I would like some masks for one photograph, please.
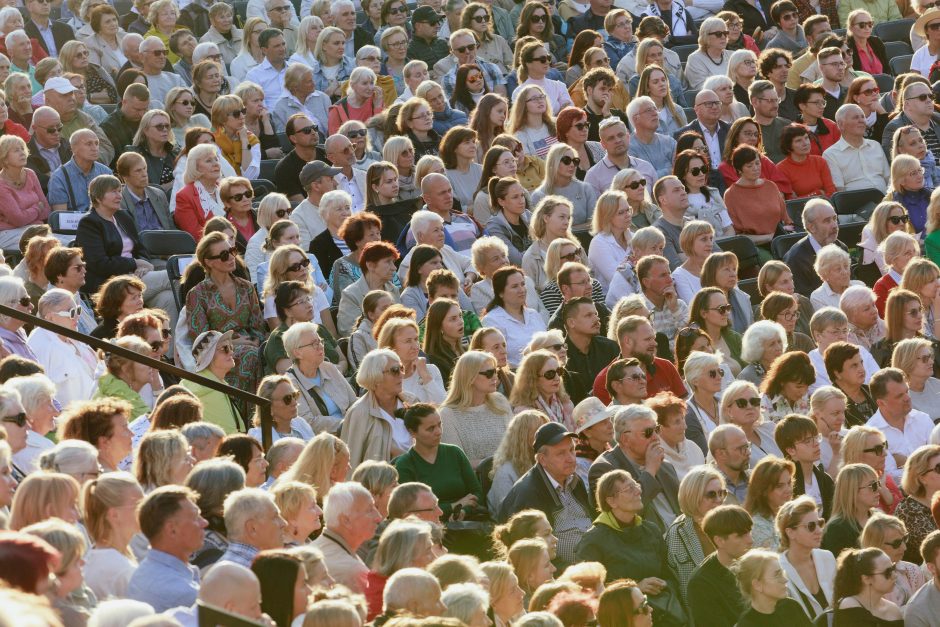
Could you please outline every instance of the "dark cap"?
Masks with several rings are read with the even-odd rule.
[[[334,176],[343,171],[339,168],[332,167],[320,160],[316,160],[306,164],[302,169],[299,175],[300,184],[305,188],[314,182],[325,176]]]
[[[557,444],[565,438],[571,437],[577,439],[578,435],[567,430],[562,424],[555,422],[550,422],[539,427],[536,433],[533,448],[536,453],[543,446],[548,446]]]
[[[442,21],[442,16],[435,11],[431,6],[422,6],[415,9],[411,16],[411,22],[413,25],[419,22],[424,22],[432,24],[436,24]]]

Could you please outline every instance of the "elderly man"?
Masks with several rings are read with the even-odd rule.
[[[323,92],[316,89],[312,68],[306,65],[298,63],[292,63],[287,68],[284,75],[284,90],[275,105],[272,113],[276,127],[284,127],[291,116],[297,114],[303,114],[316,123],[315,129],[325,135],[328,125],[328,110],[331,105],[330,98]],[[314,133],[313,138],[319,141],[319,135]]]
[[[419,619],[442,616],[446,610],[446,606],[441,602],[441,588],[437,578],[422,569],[416,568],[402,568],[390,576],[385,584],[383,592],[383,613],[376,617],[376,624],[383,624],[393,617],[403,614]]]
[[[751,446],[747,436],[741,428],[734,424],[726,423],[717,426],[708,436],[708,450],[712,459],[711,463],[724,477],[728,493],[724,504],[743,505],[746,500],[749,481],[750,452]]]
[[[346,38],[344,49],[344,56],[355,57],[356,51],[364,46],[373,44],[373,38],[362,27],[357,27],[356,16],[356,8],[352,0],[335,0],[330,7],[330,14],[332,18],[332,25],[342,30]]]
[[[791,269],[797,293],[810,294],[823,283],[814,268],[817,252],[824,246],[835,243],[845,249],[845,245],[838,241],[839,226],[837,214],[829,201],[819,198],[814,198],[807,202],[802,213],[802,221],[808,234],[802,238],[785,254],[784,261]]]
[[[71,149],[68,142],[64,140],[62,133],[62,126],[59,114],[49,106],[41,106],[33,114],[30,130],[30,140],[27,145],[29,152],[26,166],[35,172],[39,180],[44,193],[48,196],[48,183],[51,172],[59,168],[72,157]]]
[[[539,427],[534,438],[535,465],[517,481],[501,504],[498,513],[498,521],[504,522],[517,512],[527,509],[537,509],[545,512],[558,540],[557,553],[557,562],[564,566],[574,563],[576,546],[583,535],[590,527],[594,512],[585,485],[576,472],[575,443],[579,436],[568,431],[560,423],[550,422]]]
[[[841,133],[841,139],[824,151],[823,156],[829,167],[835,187],[839,191],[874,188],[882,192],[886,192],[890,176],[890,166],[883,151],[876,141],[864,138],[867,129],[865,113],[857,104],[844,104],[836,111],[835,120]],[[919,83],[914,83],[908,88],[908,92],[930,94],[930,87]],[[917,86],[924,88],[917,90]]]
[[[375,506],[372,495],[360,483],[350,482],[341,482],[333,485],[325,498],[323,518],[325,527],[322,534],[311,544],[322,552],[329,575],[338,582],[358,593],[364,593],[368,585],[366,579],[369,569],[357,554],[359,547],[373,536],[382,518]]]
[[[709,90],[702,90],[696,94],[694,105],[696,119],[675,133],[674,138],[678,139],[684,132],[693,131],[702,135],[709,152],[710,162],[715,170],[715,165],[721,162],[726,138],[731,125],[720,120],[721,104],[716,92]]]
[[[4,41],[10,62],[10,71],[25,74],[29,76],[34,94],[42,90],[42,86],[38,82],[35,77],[35,67],[32,62],[32,44],[29,37],[23,29],[18,29],[6,34]]]
[[[304,113],[295,113],[288,118],[284,126],[285,133],[294,148],[277,162],[273,178],[277,189],[288,197],[291,202],[297,202],[304,199],[305,187],[300,177],[301,173],[307,165],[316,160],[319,137],[317,130],[317,123],[308,115]],[[319,195],[336,188],[334,180],[331,189],[326,189],[316,197],[314,204],[319,205]],[[323,222],[319,215],[316,219],[318,224]],[[337,168],[330,168],[335,171],[334,175],[341,171]],[[279,104],[284,102],[283,96]]]
[[[867,425],[881,431],[887,440],[889,457],[897,468],[891,468],[886,461],[885,471],[900,485],[906,459],[918,448],[927,444],[934,425],[928,414],[913,408],[909,388],[904,373],[896,368],[885,368],[876,372],[870,379],[869,388],[879,410],[869,419]]]
[[[131,83],[125,90],[119,107],[101,123],[101,127],[116,150],[116,152],[123,152],[126,146],[133,144],[133,139],[138,130],[141,119],[148,110],[150,105],[151,95],[147,85],[139,83]]]
[[[411,216],[410,228],[416,239],[416,244],[426,244],[432,246],[440,251],[443,259],[444,267],[452,271],[457,278],[462,281],[464,292],[468,292],[477,277],[469,257],[460,254],[445,243],[444,219],[437,213],[426,210],[418,210]],[[400,278],[404,281],[407,275],[413,249],[402,259],[398,272]],[[462,293],[460,297],[462,308],[473,308],[466,293]]]
[[[501,72],[496,66],[477,57],[478,44],[476,37],[470,29],[459,29],[451,34],[449,40],[450,55],[434,64],[432,73],[432,77],[440,83],[448,100],[452,97],[456,84],[456,72],[459,66],[469,64],[476,64],[482,71],[485,85],[488,91],[497,93],[506,97],[506,84]]]
[[[629,143],[629,152],[630,156],[647,161],[654,167],[658,177],[666,176],[671,173],[676,150],[676,140],[671,137],[657,133],[659,125],[659,113],[654,101],[648,95],[634,98],[627,107],[627,115],[634,129],[634,134]]]
[[[367,564],[373,563],[379,540],[390,521],[412,517],[434,524],[439,524],[443,513],[439,505],[439,499],[434,494],[430,487],[423,483],[417,482],[406,482],[395,487],[390,494],[387,506],[387,517],[379,524],[373,537],[359,548],[358,555]]]
[[[152,98],[161,102],[165,101],[168,93],[173,87],[187,87],[186,83],[179,75],[169,71],[165,71],[168,51],[162,40],[155,36],[149,36],[140,43],[139,49],[141,56],[141,70],[145,75]]]
[[[366,173],[353,167],[356,162],[356,156],[350,139],[343,134],[335,134],[326,139],[324,146],[327,160],[335,167],[341,170],[335,177],[337,188],[347,192],[352,199],[351,212],[357,213],[365,208],[366,188]]]
[[[286,61],[288,48],[285,36],[281,31],[275,28],[264,29],[259,38],[259,45],[264,58],[262,62],[249,70],[246,75],[246,80],[258,84],[263,90],[265,107],[269,110],[273,110],[284,91],[284,84],[287,67]],[[289,0],[267,0],[269,2],[289,5]]]
[[[689,203],[688,195],[683,184],[677,177],[670,175],[659,179],[653,187],[653,202],[660,207],[662,214],[652,225],[662,232],[666,240],[663,256],[669,261],[670,269],[674,270],[684,262],[686,257],[681,248],[679,241]],[[720,248],[713,242],[712,252],[720,252]]]
[[[940,125],[933,117],[933,106],[932,91],[930,85],[920,82],[910,82],[898,96],[902,102],[901,113],[886,125],[881,142],[885,154],[890,156],[894,134],[897,129],[909,125],[916,126],[924,137],[928,148],[933,154],[935,159],[940,160]]]
[[[829,346],[837,341],[845,342],[848,338],[848,320],[845,314],[839,309],[832,307],[824,307],[815,312],[810,321],[810,329],[812,337],[818,347],[809,352],[809,356],[815,371],[815,383],[810,386],[808,391],[810,394],[820,387],[832,384],[825,364],[824,357]],[[866,382],[878,371],[879,367],[868,349],[858,346],[866,373]]]
[[[847,288],[841,295],[839,306],[848,319],[849,329],[847,340],[851,344],[863,347],[870,351],[872,345],[884,338],[886,333],[886,325],[880,317],[875,303],[876,297],[873,291],[867,286],[854,285]]]
[[[90,206],[88,186],[95,177],[104,174],[112,174],[112,170],[98,161],[100,154],[99,137],[90,129],[81,129],[72,134],[69,141],[73,157],[50,175],[48,199],[53,211],[75,211],[86,212]],[[5,231],[4,236],[10,235],[11,231]]]
[[[647,396],[651,397],[663,391],[669,391],[681,398],[687,397],[687,390],[674,365],[671,361],[656,356],[657,346],[656,332],[648,318],[640,315],[631,315],[620,319],[616,330],[621,358],[635,358],[639,361],[647,377]],[[606,389],[607,366],[596,375],[593,384],[593,391],[595,396],[605,403],[609,403],[611,399]]]
[[[232,562],[249,567],[259,552],[283,547],[285,523],[272,496],[267,492],[258,488],[246,488],[231,493],[224,501],[223,512],[229,545],[218,563]]]
[[[620,410],[613,418],[615,447],[597,457],[591,465],[589,472],[590,487],[593,494],[600,477],[613,470],[625,470],[641,485],[643,502],[645,509],[644,518],[656,522],[663,532],[681,512],[678,501],[679,478],[675,469],[665,458],[665,451],[658,435],[656,412],[643,405],[630,405]]]
[[[674,343],[678,330],[687,324],[689,317],[689,307],[678,295],[670,271],[669,261],[664,257],[657,255],[651,255],[641,258],[636,267],[637,278],[641,287],[641,294],[650,313],[650,319],[655,331],[666,336],[670,345]]]
[[[71,27],[64,23],[50,19],[52,3],[47,1],[39,0],[26,0],[25,5],[29,18],[25,23],[24,30],[29,37],[38,41],[40,45],[49,56],[56,57],[62,46],[76,37]]]
[[[326,225],[319,212],[319,203],[325,193],[337,189],[336,177],[341,173],[340,169],[332,167],[321,161],[315,160],[304,165],[299,174],[300,183],[307,194],[306,198],[291,212],[290,218],[298,227],[300,234],[300,241],[298,245],[304,250],[309,250],[311,240],[327,229]]]
[[[146,160],[141,154],[134,152],[126,152],[117,159],[116,172],[124,184],[121,203],[121,208],[131,216],[138,233],[147,230],[172,230],[176,228],[170,213],[166,195],[160,187],[150,185]]]
[[[419,7],[411,14],[411,22],[414,34],[408,48],[408,58],[424,61],[430,69],[445,58],[449,55],[449,46],[447,41],[438,36],[441,21],[441,17],[432,7]]]
[[[168,615],[177,620],[184,627],[199,627],[198,615],[200,605],[253,621],[263,621],[265,616],[261,608],[261,591],[259,579],[248,567],[232,562],[218,563],[208,570],[200,585],[197,602],[191,607],[181,608],[168,612]]]
[[[421,183],[422,199],[426,202],[423,208],[440,216],[444,223],[445,244],[464,256],[470,258],[472,244],[482,236],[482,230],[474,220],[460,210],[460,202],[455,202],[452,185],[447,177],[438,173],[432,173],[425,176]],[[399,250],[409,251],[417,243],[409,223],[398,240]]]
[[[600,124],[612,116],[620,120],[626,128],[629,120],[623,110],[611,108],[612,92],[616,84],[616,75],[607,67],[592,68],[580,79],[585,101],[583,109],[588,119],[588,141],[600,141]]]
[[[143,56],[140,51],[140,46],[144,39],[142,34],[128,32],[121,41],[121,50],[127,61],[122,67],[120,71],[122,72],[127,69],[141,69],[143,64],[142,62]]]
[[[138,509],[138,516],[141,531],[150,543],[151,548],[128,582],[127,593],[128,598],[146,603],[159,612],[182,606],[189,607],[195,603],[200,589],[199,580],[199,569],[189,564],[189,556],[202,546],[207,522],[201,515],[196,503],[198,495],[188,488],[172,485],[157,488],[144,498]]]
[[[267,5],[267,0],[249,0],[246,12],[246,18],[257,17],[263,19],[267,24],[269,19]],[[300,7],[300,15],[311,15],[311,8],[313,0],[302,0]],[[291,23],[295,25],[299,25],[299,19],[291,3],[290,11]]]
[[[268,478],[262,486],[262,489],[269,489],[283,473],[287,471],[296,461],[303,450],[305,443],[302,439],[295,437],[283,437],[274,442],[265,455],[265,458],[268,463]]]
[[[599,195],[608,190],[616,173],[621,170],[631,168],[636,170],[645,177],[648,190],[652,190],[653,183],[657,180],[658,176],[654,167],[649,161],[634,156],[630,153],[631,139],[627,126],[620,118],[612,116],[606,118],[599,123],[598,131],[601,145],[605,151],[605,155],[602,159],[589,169],[585,176],[584,182],[591,185]]]
[[[790,121],[778,116],[780,98],[776,92],[774,84],[767,80],[758,80],[751,84],[748,91],[751,106],[754,112],[753,118],[760,126],[764,144],[764,149],[769,159],[776,163],[787,157],[781,151],[779,139],[783,129],[790,124]]]

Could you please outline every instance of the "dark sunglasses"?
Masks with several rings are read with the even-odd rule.
[[[690,168],[689,173],[693,176],[697,176],[707,174],[709,170],[706,166],[696,167]]]
[[[162,123],[160,124],[156,124],[151,127],[159,131],[167,131],[170,129],[170,125],[166,123]]]
[[[640,179],[640,180],[629,183],[624,186],[626,187],[635,190],[641,187],[645,187],[647,185],[647,181],[644,179]]]
[[[558,344],[549,345],[547,348],[555,352],[559,351],[565,348],[565,344],[560,343]]]
[[[483,370],[478,373],[481,376],[488,379],[493,378],[497,373],[497,369],[491,368],[492,369]]]
[[[388,14],[393,16],[397,15],[401,13],[405,14],[409,13],[407,7],[393,7],[388,10]]]
[[[876,87],[873,87],[868,89],[862,90],[858,93],[865,96],[870,96],[880,94],[880,88]]]
[[[745,399],[743,398],[735,399],[734,403],[738,408],[743,409],[747,408],[749,405],[756,408],[760,406],[762,400],[758,397],[753,397]]]
[[[488,21],[488,17],[485,15],[477,15],[472,17],[472,19],[474,22],[482,24]]]
[[[242,192],[229,196],[229,200],[232,200],[236,202],[240,202],[244,199],[250,199],[254,197],[253,189],[249,189],[244,192]]]
[[[581,131],[587,130],[589,127],[589,123],[585,122],[574,123],[573,127]]]
[[[885,571],[872,573],[868,576],[873,576],[882,575],[886,579],[890,580],[896,575],[897,567],[896,565],[892,565],[888,567],[883,570]]]
[[[212,260],[218,259],[224,262],[229,261],[230,257],[234,257],[237,253],[237,248],[233,247],[223,251],[217,255],[210,255],[205,258]]]
[[[720,379],[724,377],[725,371],[721,367],[716,369],[712,369],[708,371],[708,376],[713,379]]]
[[[25,412],[21,412],[11,416],[7,416],[2,418],[2,422],[14,423],[21,428],[25,427],[27,424],[27,416]]]
[[[542,55],[540,56],[531,58],[528,62],[536,62],[546,64],[550,62],[550,57],[547,55]]]
[[[275,215],[279,218],[283,218],[289,214],[291,210],[287,209],[279,209],[275,211]]]
[[[193,105],[193,101],[191,100],[177,100],[176,104],[184,106],[189,106]]]
[[[905,535],[898,539],[890,542],[885,542],[886,545],[890,546],[894,549],[899,549],[903,545],[907,543],[909,538],[909,534],[905,534]]]
[[[732,306],[729,304],[725,304],[717,307],[709,309],[719,312],[721,314],[729,314],[732,310]]]
[[[932,100],[932,95],[928,93],[915,96],[911,96],[904,99],[907,100],[918,100],[922,102],[926,102]],[[932,24],[928,27],[932,30],[936,30],[940,29],[940,23],[935,23],[937,24]],[[933,28],[935,25],[937,28]]]
[[[151,341],[153,342],[149,342],[150,347],[153,352],[157,352],[161,350],[165,342],[161,341]]]
[[[560,158],[560,162],[564,165],[568,166],[573,163],[575,166],[579,166],[581,162],[581,158],[577,157],[564,156]]]
[[[565,368],[559,367],[541,374],[540,376],[549,381],[553,380],[557,377],[562,377],[566,372]]]
[[[295,129],[294,134],[300,134],[310,135],[316,133],[316,127],[312,125],[299,129]],[[347,132],[347,138],[349,135]]]
[[[548,18],[547,14],[540,14],[536,15],[530,15],[530,23],[536,23],[547,22]]]
[[[309,266],[310,262],[309,258],[306,258],[298,262],[287,267],[286,270],[289,272],[296,272],[300,270]]]
[[[219,347],[219,350],[226,354],[231,354],[235,351],[231,345],[226,344]]]
[[[794,525],[793,529],[794,528],[804,527],[811,533],[815,532],[818,529],[823,529],[825,524],[825,519],[820,519],[815,521],[810,521],[806,523],[798,525]]]
[[[661,426],[658,424],[652,427],[648,427],[639,432],[643,437],[645,439],[650,439],[654,434],[658,434],[661,430]]]
[[[43,127],[43,130],[50,134],[54,134],[59,133],[63,130],[64,126],[61,124],[57,124],[59,125],[48,127]]]
[[[394,376],[398,376],[402,375],[403,371],[402,367],[397,365],[391,367],[384,371],[386,374],[390,374]]]
[[[581,249],[578,249],[573,252],[569,254],[560,256],[561,259],[567,261],[574,261],[578,260],[582,252]]]
[[[350,130],[345,133],[346,137],[351,139],[361,137],[365,137],[367,134],[367,129],[358,129],[356,130]]]
[[[290,405],[297,401],[300,397],[300,391],[294,391],[283,396],[282,401],[284,405]]]
[[[240,118],[246,115],[247,113],[247,109],[245,108],[241,108],[230,113],[230,116],[236,118]]]
[[[475,51],[477,46],[474,42],[465,46],[462,46],[454,49],[454,52],[461,54],[463,54],[469,51]]]
[[[881,484],[880,480],[875,480],[868,484],[861,486],[859,490],[869,489],[873,492],[878,492],[880,489],[882,484]]]
[[[888,446],[886,442],[874,446],[874,447],[863,449],[863,453],[872,453],[878,456],[882,456],[886,453]]]
[[[930,472],[934,472],[940,475],[940,464],[937,464],[937,465],[921,473],[921,476],[923,476],[930,473]]]
[[[728,495],[728,491],[725,489],[721,489],[717,490],[711,490],[704,493],[704,498],[708,500],[715,501],[724,501]]]
[[[896,226],[903,224],[908,224],[910,217],[906,214],[901,216],[890,216],[887,221]]]
[[[29,296],[26,296],[22,297],[16,302],[23,307],[32,307],[32,302]]]

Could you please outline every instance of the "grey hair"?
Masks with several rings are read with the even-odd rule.
[[[213,438],[222,439],[226,436],[223,429],[217,425],[207,422],[193,422],[182,426],[180,430],[191,446],[195,444],[205,442]]]
[[[294,352],[299,348],[302,337],[304,333],[311,333],[318,338],[318,325],[312,322],[299,322],[290,326],[282,336],[282,342],[286,353],[289,358],[293,359]]]
[[[879,245],[878,248],[883,254],[885,263],[890,265],[893,261],[909,247],[914,247],[916,255],[919,250],[917,239],[913,236],[903,231],[895,231],[887,236]]]
[[[342,190],[335,190],[324,193],[321,198],[318,208],[320,217],[325,221],[329,213],[344,206],[351,209],[352,201],[351,196],[346,192]]]
[[[839,306],[842,311],[846,313],[856,308],[865,306],[876,301],[876,297],[873,291],[869,287],[862,285],[850,285],[842,294],[840,298]]]
[[[67,439],[59,442],[54,447],[43,452],[39,458],[39,466],[42,470],[63,473],[73,475],[86,471],[90,465],[97,465],[98,450],[91,444],[82,440]]]
[[[377,54],[381,59],[382,52],[377,46],[371,45],[365,45],[360,48],[356,53],[355,58],[358,61],[362,59],[365,55],[370,54]]]
[[[619,411],[614,417],[613,422],[615,439],[619,440],[622,435],[633,423],[643,419],[651,419],[655,422],[657,418],[656,413],[650,408],[644,405],[628,405]]]
[[[148,36],[143,39],[139,45],[138,50],[140,53],[144,53],[150,44],[158,44],[162,47],[164,45],[162,40],[155,36]]]
[[[195,466],[185,480],[184,484],[199,494],[197,504],[203,515],[222,515],[224,502],[229,495],[245,488],[246,474],[243,468],[229,458],[216,458],[204,461]]]
[[[655,102],[648,96],[642,96],[635,98],[628,104],[626,113],[629,120],[633,123],[634,119],[638,112],[641,106],[647,106],[651,105],[656,108]]]
[[[98,140],[98,136],[91,129],[85,128],[81,128],[72,133],[72,134],[69,138],[69,144],[73,151],[80,141],[91,136]]]
[[[742,340],[741,357],[744,362],[751,363],[760,361],[763,356],[766,344],[774,339],[780,338],[784,352],[787,348],[786,330],[778,323],[767,320],[761,320],[752,324],[745,332]],[[688,371],[688,362],[686,362],[686,371]]]
[[[383,593],[383,612],[406,609],[409,603],[425,597],[434,590],[440,591],[440,584],[435,576],[419,568],[403,568],[394,573],[387,581]]]
[[[12,6],[7,6],[0,10],[0,26],[5,25],[8,19],[12,16],[21,16],[20,11],[16,7]]]
[[[485,613],[489,606],[490,600],[489,594],[477,583],[457,583],[451,585],[442,593],[441,600],[447,609],[443,616],[459,619],[468,625],[481,609]]]
[[[61,288],[53,288],[42,295],[38,302],[37,311],[40,316],[45,318],[47,313],[53,308],[57,307],[67,302],[70,307],[75,307],[76,304],[74,295],[70,292]]]
[[[4,304],[11,304],[24,296],[28,296],[23,280],[15,276],[2,276],[0,279],[0,301]],[[12,319],[8,316],[0,315],[0,323],[7,323]]]
[[[334,0],[331,5],[330,10],[331,15],[337,16],[342,8],[351,8],[355,11],[355,6],[353,2],[349,0]]]
[[[607,128],[613,127],[618,125],[622,125],[626,130],[626,126],[620,118],[615,116],[611,116],[604,119],[599,123],[598,133],[604,132]],[[629,134],[629,129],[627,129],[627,130]]]
[[[821,198],[812,198],[804,206],[801,216],[802,222],[805,225],[815,222],[819,210],[823,208],[827,208],[834,211],[833,205],[828,200]]]
[[[350,72],[349,82],[350,86],[365,77],[370,78],[374,84],[377,79],[376,76],[372,69],[362,66],[358,66]]]
[[[428,210],[417,210],[412,216],[410,222],[410,227],[413,234],[417,235],[425,232],[433,225],[443,225],[443,220],[440,215]]]
[[[384,576],[388,576],[400,569],[411,565],[414,561],[416,551],[422,540],[426,540],[429,546],[433,541],[431,535],[431,524],[424,521],[409,519],[399,519],[391,521],[381,533],[372,566],[375,571]]]
[[[544,349],[553,344],[564,344],[565,340],[564,336],[560,330],[556,329],[551,329],[541,332],[537,332],[532,335],[529,343],[524,348],[522,352],[523,356],[540,349]]]
[[[401,361],[397,354],[389,349],[374,349],[365,355],[356,374],[356,381],[359,386],[366,390],[371,391],[378,383],[384,374],[384,370],[392,363],[400,365]]]
[[[270,493],[259,488],[244,488],[229,494],[225,499],[223,506],[223,511],[226,529],[230,540],[237,541],[243,537],[244,529],[247,522],[252,519],[264,515],[272,507],[277,508],[274,499]]]
[[[203,42],[198,44],[195,48],[192,56],[194,65],[203,59],[209,56],[209,55],[213,49],[216,53],[220,52],[217,44],[210,42]]]
[[[691,390],[695,389],[695,381],[705,374],[708,369],[713,368],[720,367],[722,362],[720,353],[710,353],[702,351],[692,351],[688,356],[685,362],[683,371],[685,380]]]
[[[345,513],[353,510],[356,500],[368,498],[371,503],[372,499],[371,493],[359,483],[350,481],[333,484],[325,497],[323,507],[323,519],[326,527],[335,529],[340,526],[340,517]]]
[[[32,414],[40,405],[53,399],[56,393],[56,386],[45,374],[37,373],[27,376],[20,376],[9,379],[4,386],[16,390],[20,395],[24,409],[28,415]]]
[[[822,332],[828,327],[832,325],[844,325],[848,324],[848,320],[845,314],[840,310],[834,307],[823,307],[815,312],[810,321],[810,328],[815,340],[815,335]]]
[[[829,244],[822,247],[817,253],[813,266],[818,276],[822,279],[822,275],[838,264],[849,266],[851,263],[851,259],[848,253],[835,244]]]
[[[131,599],[110,599],[99,602],[86,623],[88,627],[125,627],[138,618],[152,616],[156,613],[149,604]]]
[[[839,389],[830,385],[825,385],[817,389],[810,397],[810,403],[811,413],[815,413],[821,410],[824,405],[831,400],[838,398],[847,403],[847,396]]]
[[[857,112],[864,115],[864,112],[858,104],[851,103],[845,104],[839,107],[834,117],[837,125],[841,127],[842,123],[849,114]]]
[[[5,45],[8,50],[13,46],[16,39],[22,38],[29,39],[29,37],[26,32],[22,29],[18,29],[13,31],[12,31],[5,36],[4,41]]]
[[[729,86],[733,86],[733,82],[731,78],[724,74],[711,76],[704,81],[702,89],[705,90],[711,90],[713,91],[722,87]]]

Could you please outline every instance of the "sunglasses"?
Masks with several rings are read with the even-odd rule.
[[[394,16],[401,14],[407,14],[408,11],[406,7],[394,7],[389,9],[388,14]]]
[[[922,102],[929,102],[932,98],[931,94],[923,94],[916,96],[911,96],[906,98],[906,100],[918,100]],[[940,24],[937,24],[938,29],[940,29]]]
[[[940,475],[940,464],[937,464],[937,465],[921,473],[921,477],[932,472],[934,472]]]
[[[561,255],[560,258],[566,261],[577,261],[582,253],[581,249],[578,249],[573,252],[566,255]]]
[[[169,130],[170,129],[170,125],[165,123],[160,123],[162,124],[156,124],[151,127],[159,131],[163,131],[164,132]]]
[[[149,342],[150,347],[153,352],[157,352],[161,350],[165,342],[157,340],[159,341],[155,341]]]
[[[906,534],[899,539],[884,543],[888,546],[891,546],[892,548],[897,550],[903,545],[907,543],[909,538],[909,534]]]
[[[876,87],[873,87],[868,89],[862,90],[859,92],[861,95],[868,96],[876,95],[880,94],[880,88]]]
[[[177,100],[176,104],[184,106],[189,106],[193,104],[193,100]]]
[[[64,126],[61,124],[55,126],[49,127],[44,127],[43,130],[50,134],[54,134],[59,133],[63,130]]]
[[[27,416],[25,412],[21,412],[11,416],[7,416],[2,418],[2,422],[13,423],[22,428],[26,427],[27,423]]]
[[[738,408],[743,409],[747,408],[749,405],[756,408],[760,406],[762,400],[758,397],[753,397],[745,399],[743,398],[735,399],[734,403]]]
[[[697,176],[707,174],[709,170],[706,166],[696,167],[690,168],[689,173],[693,176]]]
[[[645,439],[650,439],[655,434],[659,434],[662,428],[658,424],[652,427],[648,427],[639,432],[643,437]]]
[[[475,51],[477,47],[475,43],[472,43],[467,45],[459,47],[454,49],[454,53],[455,52],[459,54],[463,54],[469,51]]]
[[[910,217],[906,214],[901,216],[892,216],[887,219],[887,221],[896,226],[903,224],[908,224]]]
[[[350,130],[345,133],[346,136],[351,139],[361,137],[365,137],[367,134],[367,129],[359,129],[357,130]]]
[[[385,372],[385,374],[389,374],[396,377],[402,375],[403,371],[402,366],[393,366],[383,372]]]
[[[275,215],[279,218],[283,218],[289,214],[291,210],[287,209],[279,209],[275,211]]]
[[[497,369],[491,368],[492,369],[483,370],[478,373],[481,376],[488,379],[493,378],[497,373]]]
[[[229,249],[222,251],[220,254],[207,256],[206,259],[213,260],[217,259],[223,262],[229,262],[230,257],[234,257],[237,253],[237,248],[233,247]]]
[[[646,376],[638,373],[633,373],[635,374],[628,375],[623,378],[623,380],[631,380],[636,383],[645,382],[646,380]]]
[[[77,319],[81,314],[82,309],[79,305],[75,307],[64,311],[58,312],[54,312],[54,315],[71,319]]]
[[[536,62],[546,64],[550,62],[550,57],[547,55],[542,55],[540,56],[531,58],[528,62]]]
[[[584,131],[588,129],[590,125],[586,122],[580,122],[574,124],[573,127],[580,131]]]
[[[247,110],[246,108],[242,108],[239,110],[237,110],[230,113],[230,116],[235,118],[237,119],[242,117],[246,115],[247,114]]]
[[[547,14],[540,14],[536,15],[530,15],[530,23],[539,23],[546,22],[548,18]]]
[[[639,179],[641,180],[631,182],[624,186],[632,190],[635,190],[641,187],[645,187],[647,185],[647,181],[644,179]]]
[[[485,15],[477,15],[472,17],[472,19],[474,22],[482,24],[488,21],[488,17]]]
[[[234,350],[232,346],[228,344],[226,344],[219,347],[219,349],[225,354],[231,354],[235,351]]]
[[[881,572],[872,573],[868,576],[873,576],[882,575],[886,579],[890,580],[894,578],[896,574],[897,569],[897,565],[891,565]]]
[[[560,160],[561,164],[568,166],[573,163],[575,166],[579,166],[582,160],[578,157],[563,156]]]
[[[558,344],[553,344],[548,346],[547,348],[555,352],[562,350],[565,346],[566,345],[560,343]]]
[[[875,480],[868,484],[861,486],[859,490],[869,489],[873,492],[877,492],[881,489],[881,484],[880,480]]]
[[[728,495],[728,491],[725,489],[721,489],[717,490],[712,490],[705,492],[704,497],[706,500],[717,501],[724,501]]]
[[[712,369],[708,371],[708,376],[713,379],[720,379],[724,377],[725,373],[724,369],[719,368],[717,369]]]
[[[296,272],[304,268],[307,268],[310,264],[309,258],[306,258],[298,262],[287,267],[286,270],[289,272]]]
[[[157,57],[162,56],[166,56],[167,54],[167,50],[156,50],[150,52],[151,55]],[[84,56],[88,56],[88,55],[87,51],[84,55]]]
[[[805,527],[811,533],[815,532],[818,529],[822,530],[825,524],[825,519],[821,519],[814,521],[810,521],[806,523],[802,524],[796,525],[795,524],[793,528]]]
[[[290,405],[297,401],[300,397],[300,391],[295,391],[284,395],[281,399],[284,405]]]
[[[234,194],[229,196],[229,200],[232,200],[236,202],[240,202],[244,199],[250,199],[254,197],[253,190],[249,189],[244,192]]]
[[[729,304],[725,304],[715,308],[709,308],[709,310],[713,310],[718,312],[721,314],[729,314],[732,310],[732,306]]]
[[[877,456],[881,456],[886,454],[888,446],[886,442],[874,446],[874,447],[863,449],[863,453],[872,453]]]
[[[316,127],[312,125],[299,129],[295,129],[295,134],[299,134],[310,135],[316,133]],[[347,137],[350,137],[349,133],[346,133]]]
[[[540,376],[549,381],[553,380],[557,377],[562,377],[567,371],[562,367],[560,367],[555,369],[546,371],[546,372],[541,374]]]

